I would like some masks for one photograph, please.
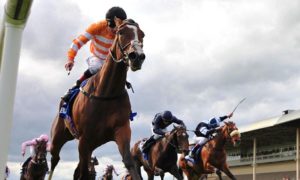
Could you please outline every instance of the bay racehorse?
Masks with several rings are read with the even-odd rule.
[[[37,141],[37,143],[34,148],[34,150],[35,154],[32,156],[30,160],[27,164],[22,171],[21,175],[20,180],[44,180],[46,174],[48,170],[47,159],[46,160],[47,150],[47,142],[43,141]]]
[[[177,164],[177,153],[188,152],[189,143],[188,140],[188,135],[184,126],[173,127],[175,128],[171,132],[167,133],[164,137],[160,139],[150,148],[148,156],[148,160],[145,160],[140,149],[140,143],[143,141],[138,141],[131,150],[131,153],[134,159],[135,163],[138,168],[140,177],[141,173],[140,167],[143,166],[148,176],[148,180],[153,180],[155,175],[160,175],[162,180],[164,177],[164,172],[168,172],[180,180],[184,180],[179,171]]]
[[[127,75],[128,67],[133,71],[140,70],[145,57],[143,50],[143,41],[144,33],[133,20],[126,20],[121,24],[117,24],[117,33],[108,55],[105,63],[100,71],[90,78],[85,86],[75,99],[71,111],[71,115],[76,129],[78,133],[76,137],[79,141],[78,147],[79,155],[79,162],[74,174],[73,178],[77,180],[88,180],[88,164],[90,160],[92,152],[98,147],[110,141],[116,142],[126,168],[135,179],[140,179],[135,168],[130,152],[131,131],[129,118],[131,111],[131,107],[129,97],[125,88],[125,84]],[[51,169],[49,179],[52,178],[53,172],[60,159],[59,153],[62,147],[66,142],[74,139],[63,120],[58,114],[52,123],[51,135],[52,139],[51,154]],[[63,105],[61,101],[60,106]]]
[[[235,180],[236,179],[229,169],[226,159],[225,142],[230,141],[234,146],[240,142],[240,134],[234,122],[228,121],[230,122],[223,122],[226,124],[218,129],[217,130],[217,135],[211,140],[205,144],[201,151],[199,155],[199,160],[194,164],[186,161],[182,154],[179,160],[179,166],[185,174],[189,180],[197,180],[204,175],[214,173],[214,169],[216,168],[219,179],[222,179],[221,175],[221,171],[225,173],[228,177]]]

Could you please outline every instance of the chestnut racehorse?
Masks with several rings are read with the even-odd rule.
[[[179,160],[179,166],[185,174],[189,180],[198,180],[204,174],[209,174],[214,173],[214,168],[218,169],[216,173],[219,177],[219,179],[222,179],[221,175],[221,171],[225,173],[229,177],[234,180],[236,179],[229,169],[226,161],[226,157],[225,144],[228,140],[235,146],[240,140],[240,134],[234,122],[228,121],[230,122],[223,122],[226,124],[217,130],[217,135],[210,141],[206,143],[202,149],[200,154],[199,161],[194,164],[185,160],[184,156],[181,156]]]
[[[46,147],[47,149],[47,142],[43,141],[37,141],[37,145],[34,147],[34,151],[35,153],[23,171],[23,172],[21,175],[20,180],[44,180],[46,174],[48,170],[47,160],[46,158],[47,152]]]
[[[139,147],[142,141],[138,141],[131,150],[131,152],[137,167],[139,167],[139,174],[141,177],[141,172],[140,167],[143,166],[148,176],[148,180],[153,180],[155,174],[160,175],[162,180],[164,177],[164,172],[168,172],[180,180],[183,180],[183,178],[179,171],[177,164],[177,153],[186,152],[188,151],[189,142],[188,141],[188,135],[184,126],[173,127],[175,128],[171,132],[167,133],[162,139],[160,139],[150,148],[148,156],[148,161],[144,159],[141,151]]]
[[[117,26],[117,33],[104,65],[100,71],[89,79],[86,85],[81,91],[75,99],[71,111],[71,116],[73,119],[75,127],[78,133],[77,138],[79,142],[78,146],[79,156],[79,162],[74,174],[74,180],[88,180],[88,164],[90,160],[92,152],[98,147],[110,141],[116,142],[126,168],[127,168],[134,179],[140,179],[130,153],[131,128],[129,119],[131,111],[131,104],[125,86],[128,68],[129,66],[133,72],[140,69],[145,58],[143,51],[143,40],[144,34],[137,24],[132,20],[126,20],[121,24]],[[60,159],[59,153],[62,147],[66,142],[74,139],[64,122],[64,120],[57,115],[52,125],[51,134],[52,138],[51,155],[51,171],[49,177],[51,179],[55,168]]]

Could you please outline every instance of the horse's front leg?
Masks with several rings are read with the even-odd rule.
[[[171,168],[170,172],[172,175],[176,177],[176,179],[181,180],[183,180],[183,176],[181,175],[177,166],[175,165]]]
[[[92,151],[90,151],[88,141],[86,137],[82,136],[79,140],[79,146],[78,144],[79,154],[79,162],[78,166],[75,171],[74,174],[74,180],[87,180],[89,176],[88,167],[88,163],[89,163]],[[79,174],[79,178],[77,178],[78,176],[78,172]]]
[[[139,175],[138,174],[137,167],[136,167],[130,152],[130,146],[131,134],[131,130],[129,124],[129,119],[125,126],[122,127],[117,130],[115,134],[115,140],[117,144],[125,166],[128,170],[131,176],[134,180],[139,180],[141,179]]]
[[[227,163],[225,163],[220,170],[224,172],[227,176],[233,180],[236,180],[235,176],[232,174],[228,167]]]

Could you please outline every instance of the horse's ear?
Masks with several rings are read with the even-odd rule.
[[[228,122],[224,121],[224,124],[227,125],[228,125]]]

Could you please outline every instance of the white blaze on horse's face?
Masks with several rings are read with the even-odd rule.
[[[131,41],[131,47],[133,47],[138,54],[142,54],[143,53],[142,44],[139,40],[138,37],[138,31],[137,27],[132,25],[128,25],[129,28],[133,29],[134,35],[134,40]]]
[[[128,57],[130,61],[129,60],[129,65],[133,71],[135,71],[141,69],[141,66],[145,58],[145,55],[142,48],[143,46],[142,42],[140,42],[139,37],[139,30],[137,26],[133,25],[127,25],[127,27],[133,31],[133,38],[130,42],[130,47],[128,53]]]

